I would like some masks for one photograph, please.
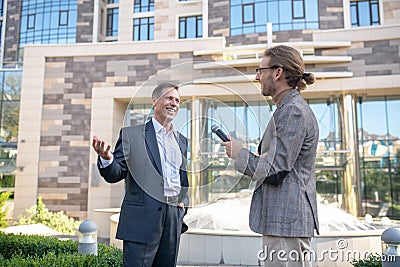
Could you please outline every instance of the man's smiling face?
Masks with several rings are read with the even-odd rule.
[[[171,122],[176,116],[179,109],[180,99],[179,93],[174,87],[169,87],[164,89],[161,96],[157,99],[153,97],[154,118],[162,125]]]

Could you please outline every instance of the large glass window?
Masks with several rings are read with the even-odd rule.
[[[137,41],[152,40],[154,39],[154,18],[152,17],[147,17],[143,18],[140,18],[134,19],[133,32],[133,41]]]
[[[387,216],[393,219],[400,219],[400,125],[398,122],[398,115],[400,112],[400,96],[396,97],[368,97],[360,100],[357,108],[358,114],[360,167],[361,176],[362,202],[363,214],[369,213],[373,216]]]
[[[22,77],[22,71],[12,71],[2,70],[0,73],[0,148],[0,187],[14,187],[14,173],[16,168],[17,144],[18,132],[19,112],[20,92]]]
[[[334,98],[329,99],[324,99],[308,100],[309,104],[314,113],[318,122],[319,130],[319,141],[315,169],[316,167],[316,179],[317,193],[324,203],[328,203],[337,207],[340,208],[341,198],[341,178],[343,178],[346,161],[346,154],[342,147],[341,130],[340,124],[341,124],[339,107]]]
[[[180,39],[187,38],[197,38],[202,37],[202,16],[192,16],[190,17],[180,17],[179,20],[179,37]]]
[[[134,13],[147,12],[154,11],[154,0],[134,0]]]
[[[75,43],[76,37],[77,9],[78,4],[76,0],[54,1],[39,1],[41,0],[31,1],[23,0],[21,6],[20,43],[20,48],[25,44],[37,44],[64,43]]]
[[[230,24],[231,36],[236,35],[261,32],[266,32],[266,23],[271,21],[273,30],[274,31],[310,29],[318,29],[319,27],[318,0],[230,0]]]
[[[365,26],[378,25],[380,24],[379,11],[379,0],[353,0],[350,2],[351,24],[354,27]]]

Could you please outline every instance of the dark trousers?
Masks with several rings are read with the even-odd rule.
[[[123,240],[123,267],[174,267],[176,266],[182,223],[183,213],[184,213],[183,209],[172,205],[162,204],[162,213],[160,222],[160,226],[162,230],[160,237],[148,243],[143,243],[127,241]]]

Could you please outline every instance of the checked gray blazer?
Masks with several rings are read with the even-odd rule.
[[[296,88],[288,93],[277,107],[266,129],[259,148],[259,155],[255,155],[248,150],[243,148],[239,151],[235,161],[235,169],[257,181],[251,204],[249,219],[250,227],[253,231],[265,235],[292,237],[313,237],[315,228],[318,234],[318,225],[316,191],[315,162],[319,131],[316,119],[311,109],[302,97]]]

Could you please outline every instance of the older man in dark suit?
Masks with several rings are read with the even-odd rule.
[[[311,84],[315,81],[312,73],[304,73],[304,63],[299,53],[293,48],[286,46],[276,46],[265,51],[264,56],[259,66],[256,70],[256,78],[259,82],[263,96],[270,96],[277,107],[269,123],[259,146],[259,155],[255,155],[245,148],[237,140],[230,138],[231,142],[223,142],[227,155],[235,160],[235,168],[240,172],[250,176],[257,181],[252,200],[249,219],[252,230],[263,235],[265,266],[279,267],[312,266],[307,253],[310,249],[311,238],[314,234],[314,228],[318,233],[315,168],[315,162],[319,131],[316,119],[311,109],[301,96],[300,91],[305,89],[307,84]]]
[[[170,83],[162,83],[155,88],[152,95],[154,117],[146,124],[122,128],[113,153],[110,152],[110,145],[106,146],[104,142],[95,136],[92,145],[98,156],[98,166],[101,174],[107,182],[112,183],[125,180],[125,195],[122,203],[119,222],[116,237],[123,240],[123,263],[125,267],[172,267],[176,265],[180,236],[182,229],[183,219],[188,203],[187,189],[189,184],[186,169],[187,139],[174,129],[172,122],[178,112],[180,101],[178,86]]]

